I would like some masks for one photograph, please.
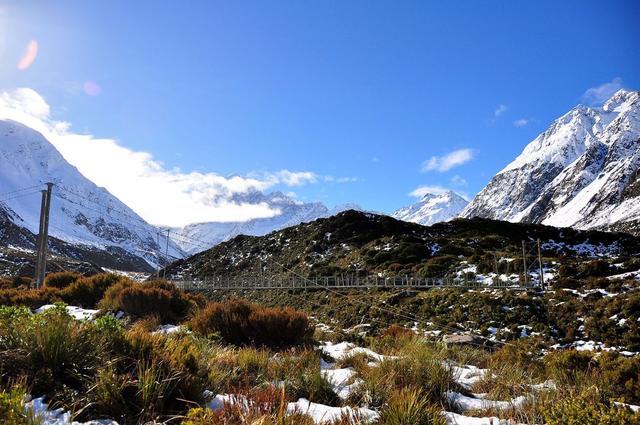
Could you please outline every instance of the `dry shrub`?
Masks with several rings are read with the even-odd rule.
[[[111,273],[105,273],[79,279],[68,286],[62,291],[61,296],[67,303],[80,306],[86,308],[94,308],[103,297],[108,289],[117,283],[125,281],[130,282],[128,278]]]
[[[51,273],[47,275],[44,282],[44,286],[49,287],[61,289],[66,287],[83,277],[80,273],[64,271],[62,272]]]
[[[48,288],[44,287],[39,289],[6,289],[0,290],[0,305],[25,306],[35,309],[45,304],[50,304],[61,300],[60,294],[60,290],[53,288]]]
[[[275,348],[285,348],[310,342],[313,334],[313,328],[305,314],[292,308],[267,308],[241,300],[234,299],[224,303],[211,303],[197,313],[189,323],[191,329],[205,336],[217,334],[229,343],[240,346],[246,345],[265,346]]]
[[[24,289],[28,288],[32,285],[33,279],[29,277],[17,276],[13,277],[0,277],[0,290],[5,289],[20,288],[24,288]]]
[[[131,315],[139,317],[143,317],[151,315],[163,316],[163,312],[169,311],[171,302],[171,293],[163,289],[151,288],[146,288],[139,286],[132,286],[121,291],[118,296],[117,302],[121,310]]]
[[[197,305],[201,301],[193,298],[169,282],[163,281],[153,281],[137,284],[128,280],[123,280],[110,287],[105,293],[99,304],[100,308],[114,311],[121,310],[135,317],[156,316],[164,323],[175,323],[183,321]]]
[[[412,337],[416,334],[411,330],[401,326],[395,324],[391,324],[381,335],[383,338],[387,337],[391,338],[395,338]]]

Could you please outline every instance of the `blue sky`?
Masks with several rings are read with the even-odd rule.
[[[422,186],[448,187],[472,197],[553,120],[581,101],[597,102],[597,96],[584,97],[588,89],[608,84],[602,92],[618,87],[640,89],[640,4],[635,1],[461,1],[457,2],[319,1],[12,1],[0,2],[0,89],[7,92],[19,87],[30,87],[49,104],[48,121],[71,123],[68,131],[112,139],[133,152],[147,152],[168,171],[187,173],[193,171],[269,181],[262,189],[292,191],[303,201],[319,200],[330,206],[352,201],[368,209],[389,212],[415,200],[408,194]],[[31,40],[37,41],[37,54],[29,66],[19,69],[17,65]],[[305,173],[299,179],[281,178],[283,170]],[[440,158],[456,151],[447,161]]]

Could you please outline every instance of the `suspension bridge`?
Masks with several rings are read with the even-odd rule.
[[[316,276],[308,277],[297,275],[289,276],[270,276],[266,277],[258,276],[211,276],[199,278],[186,278],[170,280],[178,287],[186,291],[203,292],[222,290],[272,290],[281,289],[285,290],[302,289],[380,289],[388,288],[409,289],[450,288],[473,289],[504,289],[525,290],[535,287],[530,282],[526,285],[521,283],[496,279],[491,281],[468,279],[456,277],[442,277],[438,278],[401,276],[385,277],[372,275],[364,276]]]

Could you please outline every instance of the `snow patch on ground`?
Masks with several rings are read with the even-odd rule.
[[[65,306],[66,310],[69,315],[78,320],[93,320],[99,312],[101,310],[84,309],[80,307],[74,306]],[[57,307],[52,304],[46,304],[35,310],[35,313],[41,313],[49,309]]]
[[[110,419],[103,419],[93,420],[86,422],[77,422],[71,420],[71,414],[61,409],[50,410],[47,403],[45,403],[43,396],[30,401],[25,404],[25,410],[33,412],[34,415],[41,425],[118,425],[118,423]]]
[[[446,394],[449,401],[453,406],[455,406],[462,411],[487,409],[502,410],[513,408],[517,408],[523,405],[526,400],[524,396],[517,397],[508,401],[503,401],[489,400],[478,394],[476,397],[472,397],[466,396],[457,392],[448,391]]]
[[[388,359],[392,359],[397,357],[391,356],[387,356],[381,355],[369,349],[356,346],[357,345],[347,342],[343,342],[334,344],[329,342],[320,345],[321,350],[327,355],[336,360],[339,360],[347,358],[353,355],[361,353],[378,362]]]

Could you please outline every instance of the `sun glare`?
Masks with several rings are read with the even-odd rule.
[[[25,70],[29,68],[33,63],[37,57],[38,49],[38,42],[35,40],[31,40],[27,46],[25,52],[18,62],[18,70]]]

